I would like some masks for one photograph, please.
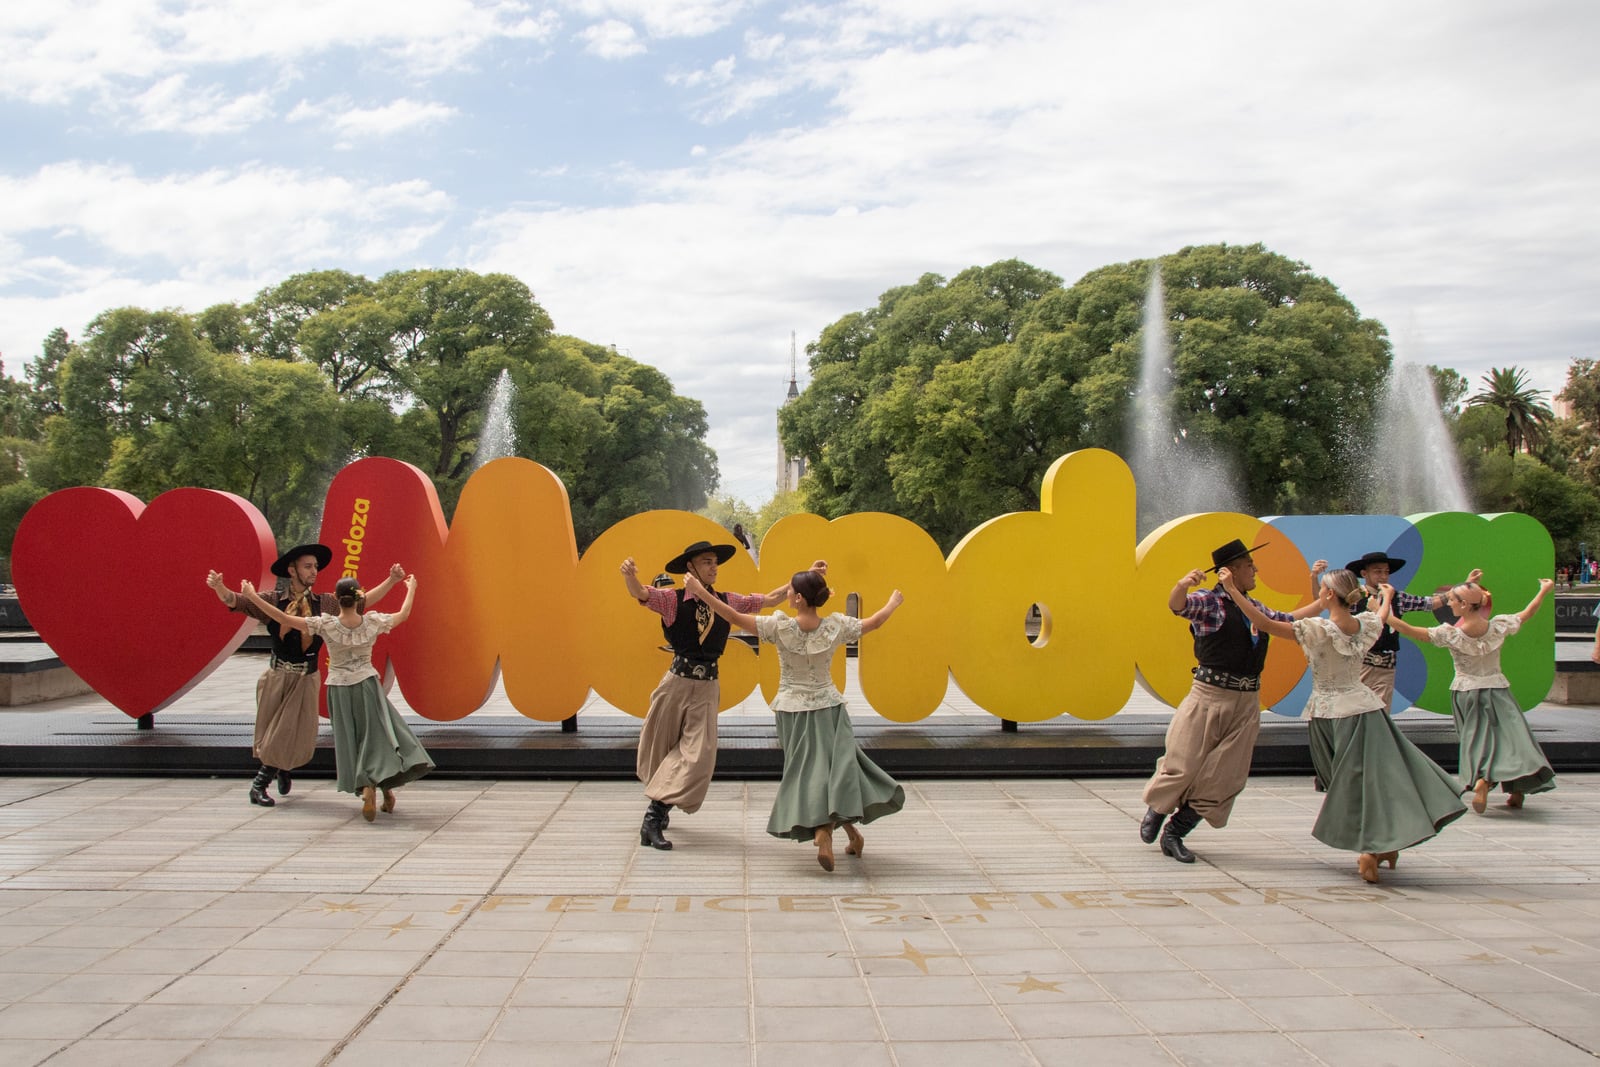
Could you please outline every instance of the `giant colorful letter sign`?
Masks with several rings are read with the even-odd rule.
[[[1233,538],[1259,545],[1257,599],[1284,611],[1308,602],[1310,561],[1323,557],[1336,567],[1374,549],[1408,560],[1398,579],[1412,593],[1431,593],[1480,566],[1501,610],[1518,611],[1553,568],[1553,547],[1543,526],[1522,515],[1320,516],[1261,518],[1232,513],[1195,514],[1168,523],[1136,543],[1134,480],[1124,461],[1110,452],[1089,449],[1058,459],[1044,478],[1039,512],[1002,515],[975,528],[945,559],[924,530],[891,515],[790,516],[773,525],[763,541],[760,570],[741,552],[721,568],[720,588],[757,593],[785,586],[793,572],[825,557],[835,594],[825,610],[844,611],[852,594],[867,614],[900,587],[907,600],[892,624],[860,642],[859,681],[869,705],[891,721],[916,722],[941,704],[951,675],[971,700],[1000,718],[1032,722],[1065,714],[1099,720],[1123,708],[1135,681],[1169,704],[1178,703],[1191,685],[1192,637],[1166,603],[1180,576],[1210,566],[1210,550]],[[703,517],[664,510],[635,515],[604,531],[580,558],[564,486],[547,468],[515,457],[488,463],[468,480],[450,524],[425,474],[397,460],[363,459],[339,472],[327,494],[321,538],[335,553],[320,588],[347,574],[374,585],[396,561],[420,577],[412,620],[378,642],[374,664],[396,679],[409,705],[433,720],[461,719],[480,706],[501,679],[511,704],[530,718],[554,722],[579,712],[591,694],[640,716],[667,663],[657,619],[626,596],[617,568],[629,556],[647,577],[694,540],[727,541],[727,533]],[[178,489],[145,508],[124,492],[75,488],[51,495],[29,512],[17,537],[12,560],[25,612],[66,663],[128,714],[140,715],[173,700],[236,648],[250,623],[223,611],[202,583],[207,568],[265,579],[276,550],[264,520],[248,503],[228,494]],[[1501,661],[1524,708],[1544,699],[1553,678],[1553,610],[1545,609],[1508,642]],[[1402,645],[1395,703],[1448,713],[1451,664],[1444,650]],[[1269,654],[1260,698],[1280,714],[1300,715],[1308,688],[1304,659],[1291,641],[1277,641]],[[738,704],[759,687],[769,700],[777,682],[777,661],[733,641],[721,664],[722,707]],[[1044,620],[1037,640],[1028,640],[1023,623],[1035,606]],[[100,593],[134,585],[152,590],[149,597],[115,598]]]

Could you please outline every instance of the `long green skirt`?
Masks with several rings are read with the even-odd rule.
[[[1464,814],[1460,783],[1421,751],[1402,734],[1387,712],[1380,710],[1339,718],[1312,718],[1308,732],[1311,756],[1318,775],[1327,785],[1326,796],[1311,834],[1329,847],[1356,852],[1378,853],[1403,849],[1432,838],[1440,828]]]
[[[1458,731],[1460,751],[1459,776],[1469,790],[1480,778],[1501,786],[1503,792],[1527,794],[1544,792],[1555,788],[1555,775],[1508,688],[1451,691],[1453,716]]]
[[[331,685],[325,688],[335,748],[337,786],[340,791],[358,793],[367,786],[392,789],[418,778],[435,768],[430,757],[400,715],[386,699],[376,678],[367,678],[354,685]]]
[[[848,712],[842,704],[812,712],[776,712],[777,731],[784,754],[784,770],[767,828],[769,835],[811,843],[816,827],[832,823],[868,823],[902,809],[905,800],[904,789],[866,756],[855,741]]]

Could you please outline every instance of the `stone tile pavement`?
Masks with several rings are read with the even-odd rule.
[[[1202,827],[1190,839],[1201,861],[1186,868],[1136,840],[1141,781],[1115,779],[908,781],[906,811],[866,828],[866,853],[823,873],[809,848],[764,835],[775,782],[718,782],[699,814],[674,813],[672,853],[639,848],[640,795],[635,783],[425,780],[400,791],[398,811],[369,825],[328,780],[304,780],[273,810],[248,805],[242,780],[0,777],[0,1064],[342,1064],[778,1065],[1405,1064],[1594,1063],[1600,1029],[1600,775],[1564,775],[1557,792],[1461,819],[1368,887],[1355,875],[1353,857],[1324,848],[1308,835],[1320,797],[1303,778],[1254,778],[1224,831]]]

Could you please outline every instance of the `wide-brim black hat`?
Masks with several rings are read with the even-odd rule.
[[[1381,563],[1387,564],[1391,572],[1397,571],[1407,565],[1405,560],[1392,557],[1381,551],[1367,552],[1359,559],[1346,563],[1346,568],[1359,577],[1364,569],[1372,564]]]
[[[1271,542],[1265,542],[1252,548],[1246,548],[1242,540],[1235,539],[1212,551],[1213,566],[1207,570],[1214,572],[1231,561],[1251,554],[1256,551],[1267,546]]]
[[[709,552],[714,553],[719,564],[727,562],[736,552],[737,548],[730,544],[714,545],[707,541],[699,541],[690,545],[682,552],[664,565],[663,570],[673,574],[685,574],[688,569],[688,562],[696,556]]]
[[[280,556],[278,560],[271,565],[270,572],[280,577],[289,577],[289,569],[296,560],[305,555],[310,555],[315,558],[319,570],[325,569],[331,561],[333,553],[330,548],[321,544],[313,543],[293,547]]]

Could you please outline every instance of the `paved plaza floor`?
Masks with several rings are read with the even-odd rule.
[[[1136,839],[1142,782],[1130,779],[909,781],[905,811],[866,828],[866,853],[822,872],[811,849],[764,834],[773,781],[719,781],[699,814],[673,813],[671,853],[639,848],[640,793],[636,783],[424,780],[400,791],[398,809],[369,825],[327,779],[305,779],[273,810],[248,805],[242,779],[0,777],[0,1064],[496,1065],[501,1064],[781,1065],[1404,1064],[1593,1063],[1600,1037],[1600,776],[1571,774],[1523,810],[1468,814],[1369,886],[1357,878],[1352,856],[1323,847],[1308,835],[1320,799],[1305,778],[1253,778],[1225,831],[1202,827],[1190,839],[1200,861],[1181,866]]]

